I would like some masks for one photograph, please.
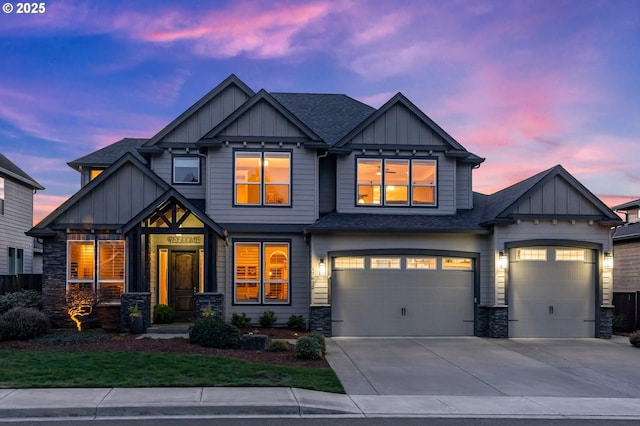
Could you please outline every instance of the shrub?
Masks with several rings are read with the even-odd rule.
[[[212,307],[210,303],[209,302],[208,306],[201,309],[201,315],[202,317],[215,316],[216,314]]]
[[[629,343],[635,347],[640,347],[640,331],[633,331],[629,336]]]
[[[40,309],[41,305],[41,295],[38,291],[32,290],[24,290],[10,293],[0,296],[0,315],[16,307],[20,307]]]
[[[159,324],[167,324],[173,322],[174,314],[174,310],[166,304],[159,304],[154,306],[153,311],[153,322]]]
[[[321,333],[317,331],[316,331],[309,333],[308,337],[315,339],[318,343],[320,347],[321,352],[323,355],[326,354],[326,343],[325,336]]]
[[[240,347],[241,343],[241,334],[238,328],[226,322],[217,315],[207,315],[196,320],[189,331],[190,342],[205,347],[228,349],[235,349]]]
[[[288,351],[289,347],[289,343],[285,340],[273,340],[267,349],[268,351],[277,352],[283,352]]]
[[[305,330],[306,328],[306,323],[304,319],[301,315],[291,315],[288,320],[287,323],[287,328],[291,329],[292,330]]]
[[[272,326],[276,323],[277,319],[274,312],[272,311],[265,311],[261,317],[259,318],[259,322],[261,326],[261,327],[266,328],[274,327]]]
[[[249,317],[244,313],[240,314],[234,313],[232,315],[231,324],[238,328],[245,328],[249,327],[251,322],[251,318]]]
[[[50,327],[48,317],[42,312],[33,308],[17,307],[11,309],[0,316],[0,340],[27,340],[47,333]]]
[[[318,359],[322,359],[322,353],[320,345],[317,339],[312,337],[306,336],[298,339],[296,345],[294,352],[295,358],[300,359],[311,360]]]

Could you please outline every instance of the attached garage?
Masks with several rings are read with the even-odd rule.
[[[597,264],[594,250],[586,248],[547,246],[510,248],[509,253],[508,304],[509,308],[509,337],[595,337],[596,323],[596,270]]]
[[[331,279],[332,297],[332,336],[474,336],[475,259],[466,257],[446,256],[395,255],[343,256],[333,258]]]

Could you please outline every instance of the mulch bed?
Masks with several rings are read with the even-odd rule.
[[[80,332],[67,330],[53,330],[49,335],[27,341],[8,341],[0,342],[0,350],[10,349],[45,350],[87,350],[180,353],[217,356],[240,359],[257,363],[277,365],[319,368],[330,368],[326,360],[299,360],[294,357],[294,345],[290,345],[287,351],[277,352],[262,350],[218,349],[201,347],[190,343],[188,339],[181,338],[161,339],[146,338],[142,335],[110,333],[99,330],[89,330]],[[306,333],[281,328],[261,329],[243,329],[244,333],[264,334],[268,335],[273,339],[294,339]]]

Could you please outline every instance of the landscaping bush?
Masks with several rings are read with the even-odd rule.
[[[274,327],[272,326],[276,323],[277,319],[274,312],[272,311],[265,311],[261,317],[259,318],[259,322],[261,326],[261,327],[266,328]]]
[[[633,331],[629,336],[629,343],[635,347],[640,347],[640,331]]]
[[[41,305],[41,295],[38,291],[32,290],[24,290],[20,291],[14,292],[0,296],[0,315],[16,307],[20,307],[40,309]]]
[[[232,315],[231,324],[240,329],[249,327],[251,322],[251,318],[249,317],[244,313],[240,314],[234,313]]]
[[[0,340],[27,340],[47,333],[50,326],[48,317],[42,312],[33,308],[17,307],[11,309],[0,316]]]
[[[287,341],[285,340],[272,340],[267,350],[273,352],[284,352],[288,350],[289,349],[289,345]]]
[[[315,339],[318,343],[320,347],[321,352],[323,355],[326,354],[326,342],[325,337],[322,333],[315,331],[310,333],[309,333],[308,337]]]
[[[291,329],[292,330],[305,330],[306,328],[306,323],[304,319],[301,315],[291,315],[288,320],[287,324],[287,328]]]
[[[300,359],[309,360],[322,359],[322,351],[319,343],[317,339],[309,336],[298,338],[294,352],[295,358]]]
[[[159,304],[154,306],[153,311],[153,322],[159,324],[167,324],[173,322],[174,314],[174,310],[166,304]]]
[[[239,329],[231,324],[227,323],[223,319],[216,315],[207,315],[196,320],[189,331],[190,342],[205,347],[228,349],[235,349],[240,347],[241,343],[241,333]]]

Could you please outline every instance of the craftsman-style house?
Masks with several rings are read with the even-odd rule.
[[[561,166],[554,167],[489,196],[472,192],[472,172],[485,160],[466,149],[399,92],[378,110],[345,95],[255,92],[232,74],[149,140],[125,139],[70,163],[81,175],[83,188],[29,232],[44,241],[44,293],[49,313],[65,314],[59,305],[60,296],[80,288],[96,290],[99,303],[121,306],[122,318],[134,303],[143,308],[148,326],[153,305],[169,304],[179,317],[191,318],[208,305],[229,319],[233,313],[244,313],[256,320],[264,311],[273,311],[281,324],[292,315],[302,315],[312,328],[333,336],[454,335],[505,337],[608,337],[611,332],[611,227],[621,220]]]

